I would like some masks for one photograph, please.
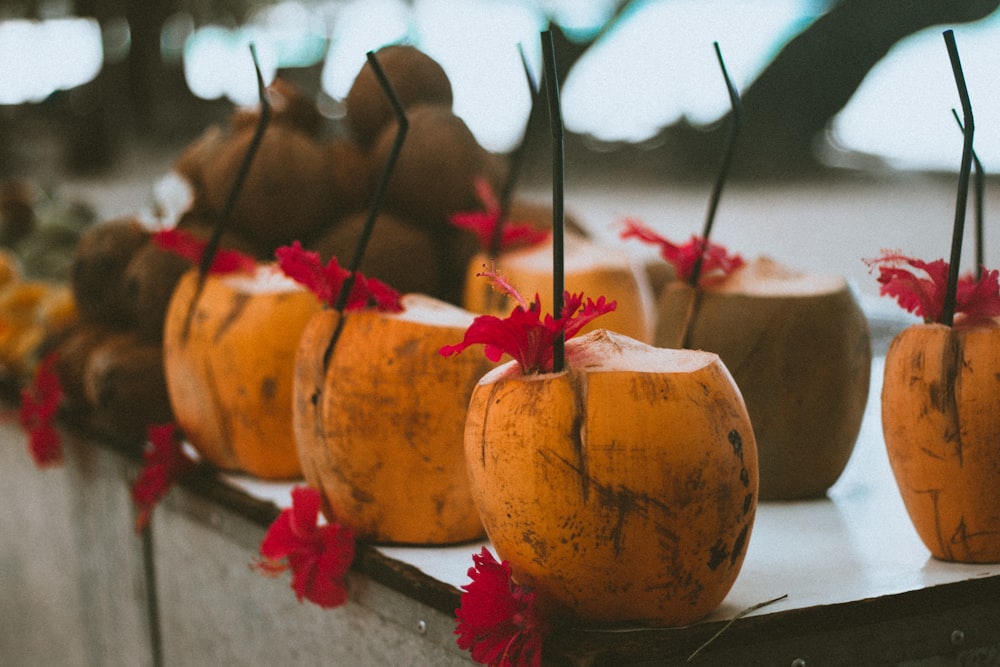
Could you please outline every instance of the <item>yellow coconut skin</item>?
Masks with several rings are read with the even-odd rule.
[[[323,360],[339,315],[325,311],[314,318],[303,336],[297,358],[295,438],[307,483],[323,492],[327,517],[351,525],[359,539],[371,542],[422,545],[460,543],[482,538],[484,532],[472,499],[464,467],[463,436],[466,410],[473,386],[492,365],[480,354],[467,353],[445,360],[437,350],[461,340],[474,314],[424,295],[408,294],[402,298],[407,312],[428,304],[451,311],[450,323],[418,321],[401,314],[366,311],[345,313],[342,330],[327,365]]]
[[[646,273],[623,253],[617,253],[582,237],[567,235],[564,281],[566,290],[596,299],[602,296],[617,303],[616,310],[601,317],[599,323],[588,324],[582,331],[587,332],[603,328],[649,343],[653,341],[655,323],[654,302]],[[492,266],[529,302],[539,293],[544,311],[550,311],[553,303],[552,248],[551,241],[532,248],[510,251],[491,261],[484,252],[474,256],[468,265],[463,300],[464,307],[473,312],[492,314],[503,317],[509,315],[517,303],[493,287],[485,277],[475,275]]]
[[[921,324],[908,327],[894,338],[887,353],[881,402],[884,438],[897,485],[915,529],[934,557],[944,560],[971,563],[1000,563],[1000,502],[996,501],[1000,484],[1000,328],[953,329],[939,324]]]
[[[498,556],[510,562],[515,579],[537,591],[541,604],[564,611],[586,622],[635,621],[663,626],[685,625],[706,616],[722,602],[741,569],[757,506],[758,477],[755,442],[748,415],[735,383],[716,355],[697,351],[657,350],[651,363],[607,371],[607,359],[656,349],[606,330],[599,330],[566,342],[568,371],[553,374],[523,375],[513,361],[484,376],[472,395],[465,434],[465,453],[475,500]],[[677,369],[648,372],[640,366]]]
[[[840,477],[855,447],[869,393],[872,352],[868,322],[847,283],[839,279],[838,286],[816,292],[765,294],[698,288],[677,282],[668,285],[660,296],[657,345],[679,347],[686,309],[697,303],[685,346],[718,353],[732,374],[747,405],[757,440],[760,470],[760,495],[762,500],[788,500],[822,496]]]
[[[218,468],[249,473],[265,479],[290,479],[302,476],[292,429],[292,400],[295,355],[302,330],[322,306],[313,294],[294,285],[278,291],[248,292],[225,276],[208,276],[189,322],[188,311],[197,289],[198,273],[193,270],[181,277],[168,306],[164,329],[164,362],[168,393],[178,426],[201,456]]]

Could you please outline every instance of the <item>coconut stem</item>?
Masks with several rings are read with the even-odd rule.
[[[565,290],[564,243],[564,130],[560,106],[558,77],[556,66],[554,45],[550,31],[546,30],[541,34],[543,48],[544,72],[550,120],[550,129],[552,137],[553,211],[553,312],[555,317],[561,318],[564,307],[563,294]],[[565,336],[561,332],[554,341],[553,360],[553,372],[561,372],[565,365]]]
[[[985,262],[984,253],[984,220],[983,215],[985,183],[985,171],[978,155],[973,148],[972,153],[972,159],[975,169],[973,173],[974,200],[975,242],[975,276],[978,281],[981,277]],[[957,111],[953,108],[952,113],[960,129],[964,132],[964,127]]]
[[[940,323],[950,327],[953,323],[956,299],[959,266],[961,259],[962,243],[973,151],[974,120],[969,96],[953,31],[947,30],[943,33],[962,107],[964,123],[962,159],[960,167],[948,280]]]
[[[185,319],[183,336],[186,338],[190,329],[191,321],[201,294],[204,284],[220,245],[222,236],[228,226],[240,194],[243,188],[251,166],[261,144],[263,137],[271,118],[271,107],[268,100],[255,45],[251,43],[249,48],[257,80],[260,109],[259,119],[250,143],[237,172],[222,211],[202,254],[199,265],[199,273],[194,295]]]
[[[347,267],[349,274],[343,283],[334,304],[334,309],[340,314],[334,333],[324,354],[324,366],[328,364],[341,333],[345,319],[343,314],[356,281],[356,276],[374,228],[389,181],[403,146],[409,127],[409,122],[404,108],[373,51],[369,51],[366,55],[377,81],[388,98],[397,120],[397,129],[391,149],[375,189],[361,233],[357,241],[350,263]]]
[[[695,288],[698,284],[706,251],[723,189],[727,180],[735,150],[736,141],[744,124],[745,115],[740,96],[729,75],[717,40],[713,44],[719,64],[729,95],[733,116],[733,121],[729,131],[721,163],[710,198],[701,240],[702,248],[696,260],[689,278],[689,284]]]
[[[496,259],[500,252],[504,226],[508,219],[514,192],[523,162],[529,132],[527,126],[521,139],[511,154],[508,163],[508,170],[505,182],[499,197],[500,210],[487,249],[489,259]],[[530,100],[529,119],[540,94],[530,70],[522,45],[518,43],[518,50],[529,91]]]

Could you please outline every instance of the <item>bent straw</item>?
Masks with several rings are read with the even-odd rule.
[[[959,267],[960,262],[970,175],[972,163],[974,120],[969,96],[953,32],[947,29],[943,34],[950,60],[963,111],[964,120],[962,161],[960,167],[948,280],[940,323],[952,327],[954,317]]]
[[[359,238],[349,265],[345,268],[350,272],[342,285],[333,307],[340,315],[333,335],[324,355],[324,367],[328,364],[342,330],[345,319],[343,314],[356,281],[356,275],[370,240],[383,198],[409,129],[409,122],[404,108],[373,51],[369,51],[366,56],[380,86],[388,98],[397,120],[397,129],[391,149],[377,185]]]
[[[710,198],[701,240],[702,248],[693,267],[688,281],[691,286],[696,287],[701,273],[704,258],[723,188],[726,182],[735,151],[736,141],[745,121],[745,114],[739,93],[731,80],[720,49],[719,44],[716,40],[713,44],[729,96],[733,115],[733,121],[727,139],[721,163]]]
[[[203,252],[198,266],[198,279],[193,297],[185,319],[183,338],[187,338],[194,312],[203,290],[204,284],[220,245],[223,234],[228,226],[240,194],[243,188],[251,166],[260,146],[264,134],[271,118],[271,107],[268,100],[255,45],[251,43],[249,47],[257,81],[260,110],[260,116],[250,143],[237,172],[222,211]]]
[[[700,242],[701,247],[688,280],[691,289],[678,337],[666,344],[686,348],[690,347],[691,330],[699,310],[702,294],[697,288],[703,266],[705,253],[707,249],[723,188],[727,180],[738,136],[745,122],[745,114],[740,96],[728,73],[718,41],[713,44],[730,100],[733,120],[730,128],[719,169],[712,191]]]
[[[487,248],[487,254],[490,259],[494,259],[499,255],[502,238],[503,227],[508,218],[516,184],[523,162],[528,136],[527,126],[521,139],[509,158],[507,177],[499,197],[500,211]],[[518,43],[518,49],[523,69],[529,90],[530,100],[529,119],[531,115],[530,109],[534,109],[539,97],[539,89],[531,73],[522,45]]]
[[[564,306],[564,182],[564,131],[560,108],[559,91],[554,48],[551,31],[547,30],[541,33],[545,80],[550,120],[550,128],[552,136],[553,182],[553,313],[556,318],[562,318]],[[565,365],[565,341],[564,334],[560,333],[554,342],[553,359],[553,372],[561,372]]]
[[[983,209],[985,185],[985,170],[974,148],[972,154],[972,160],[975,168],[973,185],[974,189],[974,200],[975,208],[974,212],[975,230],[975,274],[976,280],[980,280],[985,261],[984,256],[984,228]],[[964,132],[964,127],[956,110],[952,108],[952,113],[960,129]]]

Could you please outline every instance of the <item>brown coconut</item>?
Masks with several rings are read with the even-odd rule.
[[[434,103],[450,109],[453,101],[450,81],[439,63],[415,47],[408,45],[389,45],[378,50],[375,55],[380,66],[400,103],[407,109],[418,103]],[[345,117],[352,136],[359,145],[369,147],[395,116],[390,100],[380,84],[370,64],[366,61],[352,85],[345,100]]]
[[[867,320],[846,281],[841,277],[796,271],[767,258],[757,258],[741,267],[722,282],[696,291],[685,283],[675,282],[667,286],[660,297],[656,344],[663,347],[686,347],[716,352],[731,371],[746,402],[758,443],[762,499],[793,499],[820,496],[839,478],[854,448],[868,396],[872,352]],[[690,322],[685,341],[685,323]]]

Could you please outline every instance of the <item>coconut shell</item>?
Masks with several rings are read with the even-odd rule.
[[[409,129],[385,192],[384,206],[426,224],[429,228],[453,230],[448,219],[455,212],[480,209],[482,205],[475,190],[475,178],[489,176],[493,170],[490,153],[480,146],[465,122],[445,106],[421,104],[410,108],[407,113]],[[383,130],[372,149],[372,160],[377,178],[387,161],[395,140],[397,125],[393,121]],[[499,190],[499,183],[493,183],[494,190]]]
[[[296,442],[307,483],[323,492],[326,516],[351,525],[358,539],[379,543],[440,544],[464,542],[480,538],[484,533],[470,495],[462,452],[463,432],[469,396],[475,383],[491,365],[483,356],[470,354],[444,360],[438,353],[441,346],[460,340],[473,318],[473,314],[425,295],[411,294],[403,296],[404,313],[346,312],[340,335],[328,363],[323,362],[339,315],[327,310],[314,317],[303,334],[296,359],[295,420]]]
[[[389,45],[378,50],[375,55],[399,102],[407,109],[418,103],[433,103],[450,109],[453,101],[451,84],[442,67],[432,58],[413,46],[405,45]],[[345,119],[353,139],[364,147],[369,147],[390,122],[394,121],[395,114],[388,97],[380,84],[370,64],[366,61],[356,77],[345,99]]]
[[[882,426],[889,460],[907,512],[920,538],[934,557],[948,561],[970,563],[1000,563],[1000,508],[995,497],[1000,484],[1000,362],[1000,327],[954,328],[938,324],[917,324],[904,329],[893,340],[887,353],[881,400]]]
[[[669,284],[660,297],[657,346],[680,347],[691,311],[695,313],[688,332],[686,347],[717,352],[739,385],[754,426],[759,452],[762,499],[779,500],[821,496],[838,479],[852,453],[867,402],[872,354],[868,322],[846,281],[839,277],[797,272],[763,257],[749,262],[720,284],[696,292],[688,285],[676,282]]]
[[[600,330],[566,341],[566,372],[523,376],[515,360],[499,367],[479,381],[471,398],[465,432],[465,453],[473,496],[498,557],[509,562],[514,580],[535,592],[539,607],[590,623],[636,622],[661,626],[687,625],[709,614],[724,600],[742,566],[755,517],[758,482],[755,441],[749,418],[735,383],[717,355],[700,351],[659,349],[608,331]]]
[[[292,434],[292,396],[295,354],[303,328],[322,306],[315,296],[281,274],[274,265],[261,265],[253,276],[207,276],[192,315],[188,317],[199,279],[194,269],[182,277],[169,304],[164,328],[163,348],[168,393],[178,426],[205,460],[222,469],[245,472],[266,479],[290,479],[302,475]]]
[[[84,392],[88,403],[99,416],[102,423],[113,429],[114,433],[128,439],[144,436],[148,425],[167,423],[174,420],[166,390],[163,353],[160,344],[142,340],[133,332],[121,332],[105,338],[90,350],[84,371]]]
[[[168,304],[174,289],[181,276],[191,268],[190,261],[173,252],[162,249],[156,242],[150,240],[137,251],[127,266],[123,277],[126,297],[132,302],[135,311],[134,330],[144,340],[157,342],[162,340],[164,321]]]
[[[584,332],[604,328],[646,342],[652,342],[654,329],[654,304],[645,276],[624,251],[616,251],[576,235],[566,234],[564,246],[564,277],[566,290],[595,300],[602,296],[617,303],[615,311],[602,316],[584,328]],[[551,240],[533,247],[504,253],[491,264],[527,300],[531,301],[536,293],[540,296],[544,311],[553,305],[552,244]],[[517,304],[477,274],[491,263],[485,255],[479,254],[469,263],[465,283],[464,304],[470,311],[507,316]]]
[[[366,276],[377,278],[402,293],[421,293],[439,297],[442,290],[442,250],[425,228],[418,227],[391,213],[383,212],[377,215],[359,270]],[[310,244],[310,249],[319,253],[324,264],[335,256],[342,267],[350,264],[367,219],[367,214],[358,213],[350,216]]]
[[[135,304],[128,299],[124,286],[124,273],[134,254],[149,240],[151,233],[137,219],[123,218],[97,224],[91,227],[81,236],[74,253],[70,281],[81,318],[89,322],[111,328],[126,329],[133,325],[135,316]]]
[[[329,187],[328,157],[322,145],[303,133],[279,124],[267,127],[241,190],[230,221],[230,228],[262,244],[277,247],[311,235],[334,217],[335,205]],[[252,130],[245,130],[232,136],[203,173],[205,199],[214,214],[219,215],[223,212],[239,170],[245,158],[254,134]]]

